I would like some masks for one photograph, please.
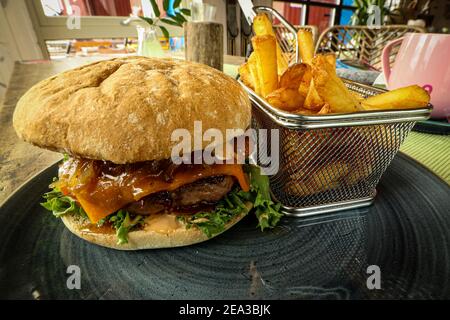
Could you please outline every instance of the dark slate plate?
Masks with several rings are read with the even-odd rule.
[[[450,135],[450,123],[445,119],[441,119],[443,120],[434,120],[418,121],[413,128],[414,131],[425,133],[434,134],[446,135]]]
[[[273,298],[278,299],[317,298],[321,299],[376,298],[450,298],[450,190],[449,186],[411,159],[399,154],[395,159],[379,185],[377,198],[374,205],[368,208],[305,219],[285,219],[279,228],[263,233],[255,228],[256,222],[252,215],[224,234],[205,243],[183,248],[128,252],[116,251],[92,245],[79,239],[66,230],[61,222],[38,205],[57,169],[56,165],[47,169],[23,186],[0,209],[0,298],[47,299],[124,299],[145,298],[168,299],[232,299]],[[65,272],[69,265],[78,265],[81,271],[81,290],[69,290],[65,284],[69,275]],[[375,264],[381,269],[381,289],[368,290],[367,285],[367,267]]]

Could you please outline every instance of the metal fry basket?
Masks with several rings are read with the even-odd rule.
[[[282,111],[273,107],[242,83],[241,84],[249,95],[253,108],[253,128],[258,129],[277,129],[279,133],[279,168],[276,174],[270,176],[271,190],[275,199],[281,202],[283,213],[293,216],[306,216],[371,205],[375,196],[377,184],[416,121],[428,119],[432,106],[419,109],[360,112],[348,114],[334,114],[315,116],[305,116]],[[289,48],[287,39],[279,39],[282,49],[291,57],[290,64],[298,61],[296,30],[278,13],[270,7],[254,7],[255,12],[264,12],[272,18],[278,19],[283,26],[276,36],[295,40]],[[366,97],[386,91],[343,79],[349,89]],[[264,167],[261,151],[257,157],[258,163]],[[271,142],[268,138],[267,150],[271,150]]]

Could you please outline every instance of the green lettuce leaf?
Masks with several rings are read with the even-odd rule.
[[[253,205],[255,209],[255,213],[259,221],[258,226],[263,231],[267,228],[272,228],[276,226],[280,220],[283,215],[280,211],[281,205],[280,203],[275,204],[271,199],[270,193],[269,178],[265,175],[261,175],[259,167],[248,165],[246,168],[250,176],[251,184],[251,188],[250,193],[254,196],[253,201]]]
[[[215,210],[211,212],[200,212],[191,216],[179,216],[178,220],[183,222],[188,229],[194,226],[198,228],[209,238],[224,231],[225,229],[225,225],[236,216],[242,213],[246,214],[251,210],[244,203],[248,201],[247,198],[249,196],[238,187],[229,192],[223,199],[222,198],[216,206]]]
[[[282,217],[280,210],[281,204],[276,204],[272,201],[270,196],[269,181],[268,177],[260,174],[260,168],[248,164],[245,168],[250,177],[251,183],[251,188],[249,192],[245,192],[238,187],[234,189],[223,199],[219,202],[214,211],[210,212],[201,212],[188,217],[184,216],[177,217],[179,220],[185,223],[187,228],[195,226],[199,228],[206,236],[211,237],[224,231],[226,224],[236,216],[244,212],[247,214],[250,210],[245,206],[245,202],[251,202],[259,222],[258,226],[263,231],[268,228],[272,228],[276,226]]]
[[[43,197],[46,201],[40,204],[46,209],[52,212],[55,217],[60,217],[66,214],[77,214],[87,218],[85,211],[78,205],[74,199],[68,196],[63,195],[60,190],[55,186],[52,191],[45,193]]]
[[[124,210],[120,210],[113,214],[112,214],[101,220],[98,224],[100,226],[107,222],[109,222],[116,231],[116,235],[118,240],[119,245],[128,243],[128,233],[133,229],[140,226],[144,223],[144,217],[139,215],[135,215],[132,219],[128,212]]]
[[[72,214],[80,216],[87,219],[87,215],[80,205],[74,199],[69,196],[64,196],[57,187],[53,187],[52,191],[46,193],[43,197],[46,201],[40,204],[46,209],[52,212],[54,216],[58,218],[66,214]],[[100,226],[107,222],[116,230],[116,235],[118,240],[118,244],[128,243],[128,232],[133,229],[143,224],[144,218],[138,215],[132,217],[129,213],[123,210],[119,210],[119,211],[108,216],[101,220],[98,224]]]

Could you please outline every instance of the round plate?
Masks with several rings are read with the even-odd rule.
[[[87,243],[73,235],[64,227],[62,222],[40,207],[41,195],[47,191],[47,186],[57,172],[56,164],[45,170],[17,191],[0,209],[0,298],[51,299],[130,299],[138,298],[175,299],[256,299],[265,298],[280,299],[314,298],[327,299],[344,298],[450,298],[450,213],[448,208],[449,186],[411,159],[399,154],[394,160],[380,183],[375,204],[367,208],[301,219],[285,218],[280,227],[263,233],[256,228],[256,218],[249,216],[227,232],[218,237],[197,245],[179,248],[128,252],[111,250]],[[77,273],[67,273],[69,266],[78,266],[80,273],[80,289],[72,289]]]

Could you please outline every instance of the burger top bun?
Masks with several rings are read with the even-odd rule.
[[[14,128],[22,139],[40,147],[85,158],[110,161],[118,164],[167,159],[171,157],[172,147],[180,142],[171,140],[172,131],[178,128],[187,129],[191,135],[191,151],[194,151],[194,121],[202,121],[202,133],[211,127],[220,130],[225,138],[226,129],[246,129],[250,125],[251,107],[247,94],[236,81],[221,72],[202,64],[170,59],[139,57],[126,57],[97,62],[58,74],[37,84],[24,94],[17,104],[13,119]],[[202,149],[209,145],[209,141],[202,141]]]

